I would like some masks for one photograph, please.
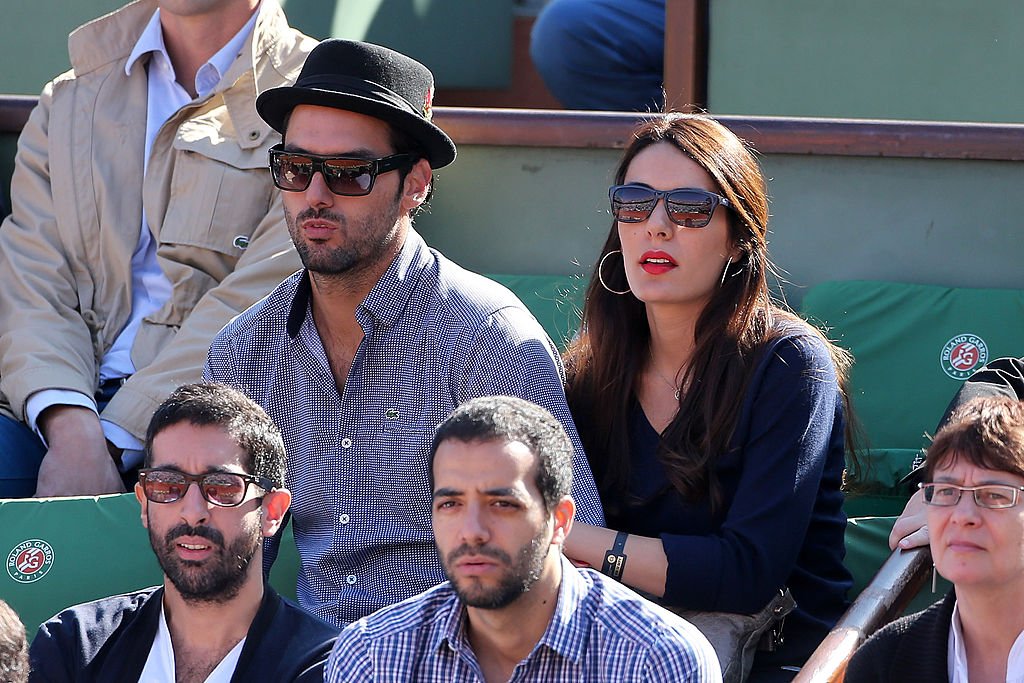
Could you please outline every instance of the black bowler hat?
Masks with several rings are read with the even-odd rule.
[[[410,57],[381,46],[364,42],[330,39],[322,42],[309,54],[294,85],[274,88],[264,92],[257,98],[256,107],[259,114],[273,129],[283,133],[285,119],[295,106],[303,104],[331,107],[368,115],[382,120],[409,135],[423,147],[432,169],[449,165],[456,158],[456,148],[450,138],[430,121],[434,87],[432,74],[425,66]]]

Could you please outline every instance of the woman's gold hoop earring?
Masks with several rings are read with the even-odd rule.
[[[720,281],[720,288],[723,286],[728,272],[728,270],[731,265],[733,257],[729,256],[724,268],[722,274]]]
[[[623,291],[617,291],[610,288],[604,280],[602,272],[603,266],[607,258],[612,255],[617,253],[622,254],[621,250],[612,250],[605,254],[599,262],[597,273],[600,284],[610,293],[618,295],[624,295],[630,293],[631,290],[628,288]]]

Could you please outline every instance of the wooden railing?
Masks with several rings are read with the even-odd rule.
[[[715,117],[763,154],[789,154],[1024,161],[1024,124],[959,123],[737,116]],[[622,148],[627,144],[632,130],[645,115],[627,113],[499,109],[447,108],[437,107],[434,121],[451,135],[457,144],[593,148]]]
[[[0,95],[0,133],[15,133],[20,132],[27,120],[32,109],[39,98],[32,96],[8,95]]]
[[[889,557],[869,584],[860,594],[794,679],[793,683],[838,683],[843,681],[847,665],[855,650],[876,630],[901,614],[926,581],[930,564],[930,551],[926,547],[905,551],[897,550]]]
[[[918,122],[777,117],[722,116],[717,118],[763,154],[789,154],[1018,161],[1024,160],[1024,124]],[[627,144],[632,130],[645,116],[631,113],[504,109],[450,108],[436,107],[434,119],[458,144],[569,148],[622,148]],[[0,133],[16,133],[22,128],[37,98],[28,96],[0,95]]]
[[[665,92],[666,108],[681,111],[703,108],[707,100],[707,78],[708,0],[666,0],[665,37],[664,44],[663,85]]]

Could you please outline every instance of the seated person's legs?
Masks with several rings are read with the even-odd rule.
[[[0,413],[0,498],[16,498],[32,496],[35,491],[38,471],[46,450],[41,440],[27,425]]]
[[[553,0],[539,15],[531,35],[531,57],[549,89],[567,108],[604,110],[643,111],[660,109],[662,100],[665,0]]]

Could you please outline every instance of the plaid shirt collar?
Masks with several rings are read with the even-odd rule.
[[[584,654],[593,610],[591,605],[585,605],[588,587],[582,575],[565,557],[561,555],[562,575],[555,610],[546,630],[527,658],[532,658],[542,645],[571,661],[581,663]],[[467,633],[467,610],[455,594],[453,590],[450,606],[439,628],[435,629],[429,651],[436,652],[444,645],[456,654],[466,654],[471,651]]]
[[[375,324],[387,328],[393,326],[401,319],[404,310],[409,301],[424,270],[436,258],[422,238],[414,229],[410,228],[405,241],[399,253],[357,309],[356,316],[365,332]],[[309,271],[304,271],[295,291],[287,319],[287,333],[292,339],[297,336],[309,312],[312,292]]]

